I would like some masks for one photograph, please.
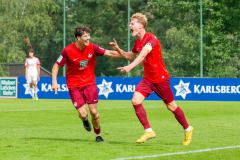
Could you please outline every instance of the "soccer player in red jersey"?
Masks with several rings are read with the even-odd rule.
[[[90,132],[91,130],[91,125],[88,120],[88,114],[87,109],[85,104],[88,104],[89,109],[92,119],[92,123],[94,131],[96,135],[96,141],[102,143],[103,139],[100,134],[101,131],[100,128],[99,114],[97,109],[98,97],[98,92],[95,77],[96,57],[99,56],[117,57],[121,57],[117,51],[111,50],[106,50],[95,44],[90,42],[90,29],[86,27],[78,27],[75,31],[76,42],[73,43],[64,48],[60,56],[54,65],[52,69],[52,89],[56,92],[58,88],[57,77],[59,67],[66,65],[67,69],[66,76],[67,85],[69,90],[70,97],[73,104],[79,113],[79,116],[83,123],[85,129]]]
[[[139,143],[143,143],[149,139],[154,138],[156,135],[152,129],[148,121],[146,112],[142,104],[143,100],[147,97],[154,91],[164,102],[169,110],[174,114],[177,121],[181,124],[185,131],[185,136],[183,141],[183,145],[187,145],[191,143],[193,127],[189,125],[182,110],[176,103],[171,89],[169,80],[170,76],[167,70],[163,61],[160,43],[156,36],[149,32],[146,32],[147,18],[144,14],[140,13],[136,13],[132,15],[130,24],[131,34],[132,36],[136,37],[135,44],[131,52],[126,52],[120,49],[116,41],[110,43],[111,46],[116,50],[125,58],[129,60],[133,60],[129,65],[122,67],[117,68],[122,72],[128,73],[129,71],[142,62],[144,67],[144,74],[143,78],[137,86],[132,99],[132,103],[138,118],[145,130],[145,133],[135,142]]]

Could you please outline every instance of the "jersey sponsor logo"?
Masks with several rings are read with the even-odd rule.
[[[57,60],[58,64],[59,63],[62,61],[63,57],[61,54]]]
[[[88,60],[84,60],[80,61],[80,69],[82,69],[86,68],[87,64],[88,64]]]
[[[102,95],[106,97],[104,98],[108,98],[108,96],[109,94],[114,92],[112,88],[111,89],[112,83],[113,82],[108,82],[104,79],[103,79],[101,84],[97,85],[97,86],[99,89],[99,96]]]
[[[176,90],[176,95],[174,96],[180,96],[184,99],[186,99],[187,94],[190,94],[191,92],[189,88],[190,83],[185,83],[181,80],[180,80],[178,85],[174,85],[174,87]]]

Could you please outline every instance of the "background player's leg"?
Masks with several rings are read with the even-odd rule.
[[[37,81],[33,81],[33,94],[35,99],[38,100],[37,89]]]
[[[33,99],[34,99],[34,89],[32,81],[29,85],[30,89],[30,93]]]

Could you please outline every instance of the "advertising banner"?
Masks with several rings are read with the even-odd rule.
[[[240,101],[240,78],[171,78],[170,82],[172,90],[176,100],[193,100],[216,101]],[[137,77],[132,78],[124,77],[97,77],[96,81],[99,92],[99,99],[120,100],[130,100],[137,85],[140,82],[141,78]],[[41,77],[41,79],[38,83],[38,98],[60,99],[64,99],[69,98],[68,90],[65,78],[61,77],[58,78],[59,90],[57,95],[55,95],[51,88],[51,77]],[[19,91],[18,98],[31,98],[29,87],[26,82],[24,77],[19,77]],[[154,92],[146,99],[151,100],[158,100],[159,98]]]
[[[17,88],[18,90],[17,83],[17,77],[0,77],[0,98],[17,98]]]

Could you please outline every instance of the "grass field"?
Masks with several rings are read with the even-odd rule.
[[[102,135],[105,140],[105,143],[96,143],[93,132],[87,133],[83,128],[82,124],[77,115],[77,113],[69,100],[41,100],[37,101],[29,100],[0,100],[0,159],[3,160],[107,160],[125,157],[153,155],[161,155],[167,153],[171,153],[229,146],[240,146],[240,102],[200,102],[186,101],[188,102],[179,101],[178,103],[183,109],[189,121],[195,127],[193,138],[193,143],[189,146],[182,146],[181,143],[183,136],[183,130],[177,122],[174,117],[165,107],[161,101],[145,101],[144,105],[147,111],[150,122],[158,137],[143,144],[136,144],[135,140],[144,132],[136,117],[130,101],[99,101],[99,108],[101,119],[102,131]],[[178,155],[171,155],[152,158],[140,157],[144,159],[177,160],[237,160],[240,156],[240,148],[234,148],[213,151]]]

